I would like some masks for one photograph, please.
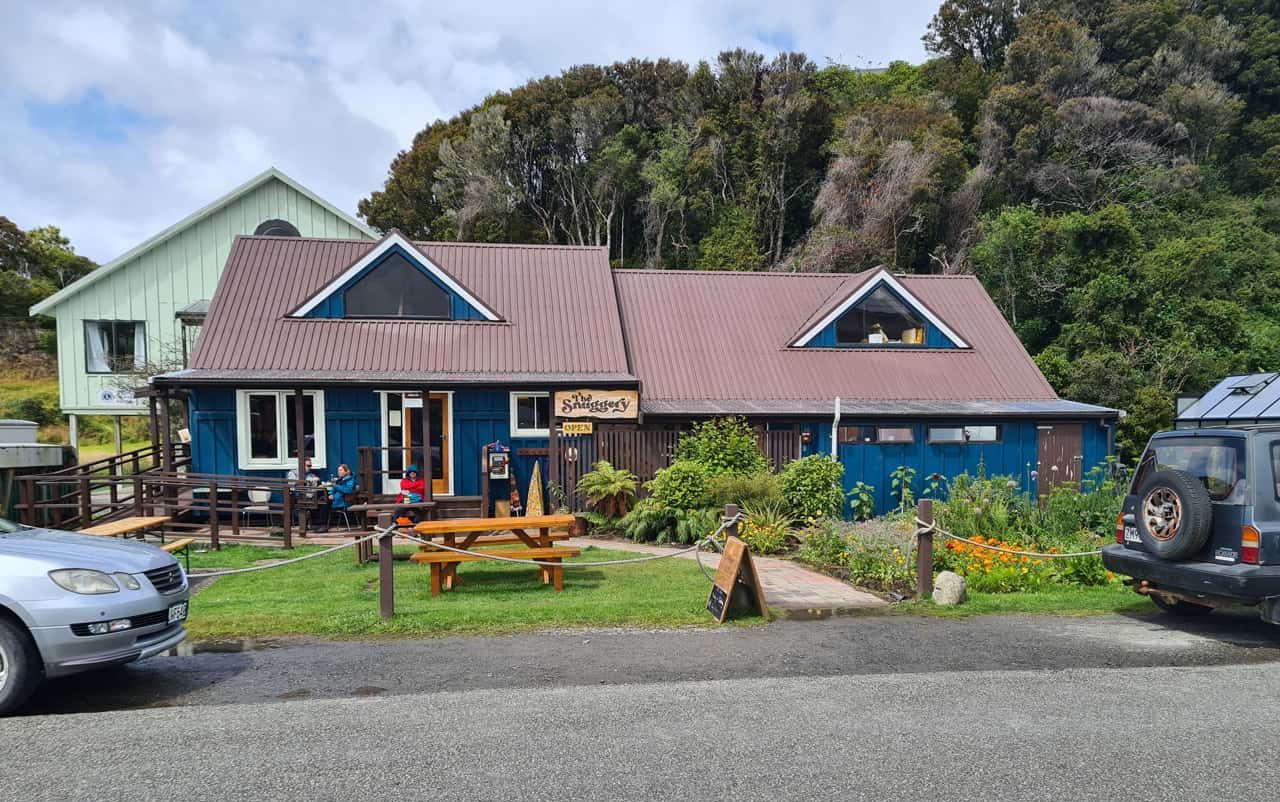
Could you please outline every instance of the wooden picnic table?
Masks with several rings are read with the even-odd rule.
[[[465,550],[488,545],[524,545],[526,549],[507,552],[502,556],[556,563],[556,566],[539,566],[543,584],[552,584],[557,592],[563,589],[563,573],[558,564],[565,557],[577,556],[579,549],[556,547],[554,541],[568,538],[567,530],[575,521],[574,515],[544,515],[536,516],[435,520],[419,523],[414,528],[415,534],[424,539],[440,538],[444,545]],[[428,564],[431,569],[431,595],[439,595],[441,589],[452,590],[458,585],[457,569],[458,563],[485,559],[480,553],[462,554],[421,544],[418,553],[411,556],[411,561]],[[511,536],[503,536],[502,532],[510,532]]]
[[[163,525],[173,520],[168,516],[133,516],[100,524],[79,530],[81,534],[116,537],[128,536],[136,534],[140,535],[152,529],[160,528],[163,542]]]

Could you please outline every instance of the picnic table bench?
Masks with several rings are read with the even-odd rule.
[[[558,564],[553,566],[539,566],[543,584],[551,583],[557,592],[563,591],[563,572],[559,564],[563,558],[578,556],[580,549],[554,546],[554,542],[569,537],[567,530],[574,522],[573,515],[546,515],[538,516],[435,520],[419,523],[414,528],[415,535],[425,539],[440,538],[445,545],[468,550],[481,546],[523,544],[527,549],[503,550],[502,556],[514,559],[538,560]],[[429,565],[431,570],[431,591],[433,596],[439,595],[442,589],[452,590],[460,581],[457,576],[457,567],[460,563],[488,559],[481,553],[464,554],[423,544],[409,560]],[[510,535],[496,534],[509,531]]]
[[[81,534],[109,537],[128,537],[136,535],[141,539],[147,532],[158,528],[161,542],[159,548],[171,554],[182,553],[188,572],[190,567],[190,546],[196,542],[195,538],[182,538],[165,543],[163,526],[172,519],[167,516],[134,516],[100,524],[79,530]]]
[[[92,526],[79,530],[80,534],[114,537],[131,536],[137,534],[143,534],[148,531],[159,528],[163,539],[163,525],[171,521],[170,516],[132,516]]]

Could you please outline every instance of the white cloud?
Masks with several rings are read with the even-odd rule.
[[[634,57],[669,57],[694,62],[738,45],[770,53],[782,46],[802,50],[821,64],[828,58],[857,65],[923,57],[919,39],[939,0],[910,0],[894,3],[747,0],[711,3],[662,0],[610,5],[585,0],[545,3],[461,0],[375,0],[356,6],[298,0],[244,0],[216,5],[147,0],[88,9],[58,2],[34,4],[0,0],[0,15],[6,19],[6,48],[0,51],[0,174],[0,212],[25,227],[51,223],[61,226],[80,252],[102,261],[113,257],[273,164],[351,212],[359,199],[380,186],[391,159],[425,125],[476,103],[489,93],[581,63],[603,63]],[[89,96],[98,98],[82,115],[49,122]],[[35,120],[33,107],[49,112]]]

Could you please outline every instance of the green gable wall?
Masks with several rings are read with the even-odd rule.
[[[83,414],[141,414],[147,409],[142,405],[103,405],[97,400],[101,389],[118,389],[119,377],[88,374],[86,368],[84,320],[140,320],[146,323],[149,359],[155,361],[158,355],[170,361],[181,360],[181,323],[174,318],[176,311],[199,299],[211,299],[236,235],[251,234],[263,220],[282,219],[292,223],[304,237],[372,239],[362,229],[273,174],[257,186],[209,210],[160,241],[127,259],[108,274],[58,303],[52,311],[57,321],[60,403],[65,412]]]

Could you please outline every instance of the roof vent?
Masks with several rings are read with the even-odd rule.
[[[1231,393],[1238,395],[1255,395],[1259,393],[1280,375],[1275,373],[1258,374],[1240,377],[1233,383]]]

